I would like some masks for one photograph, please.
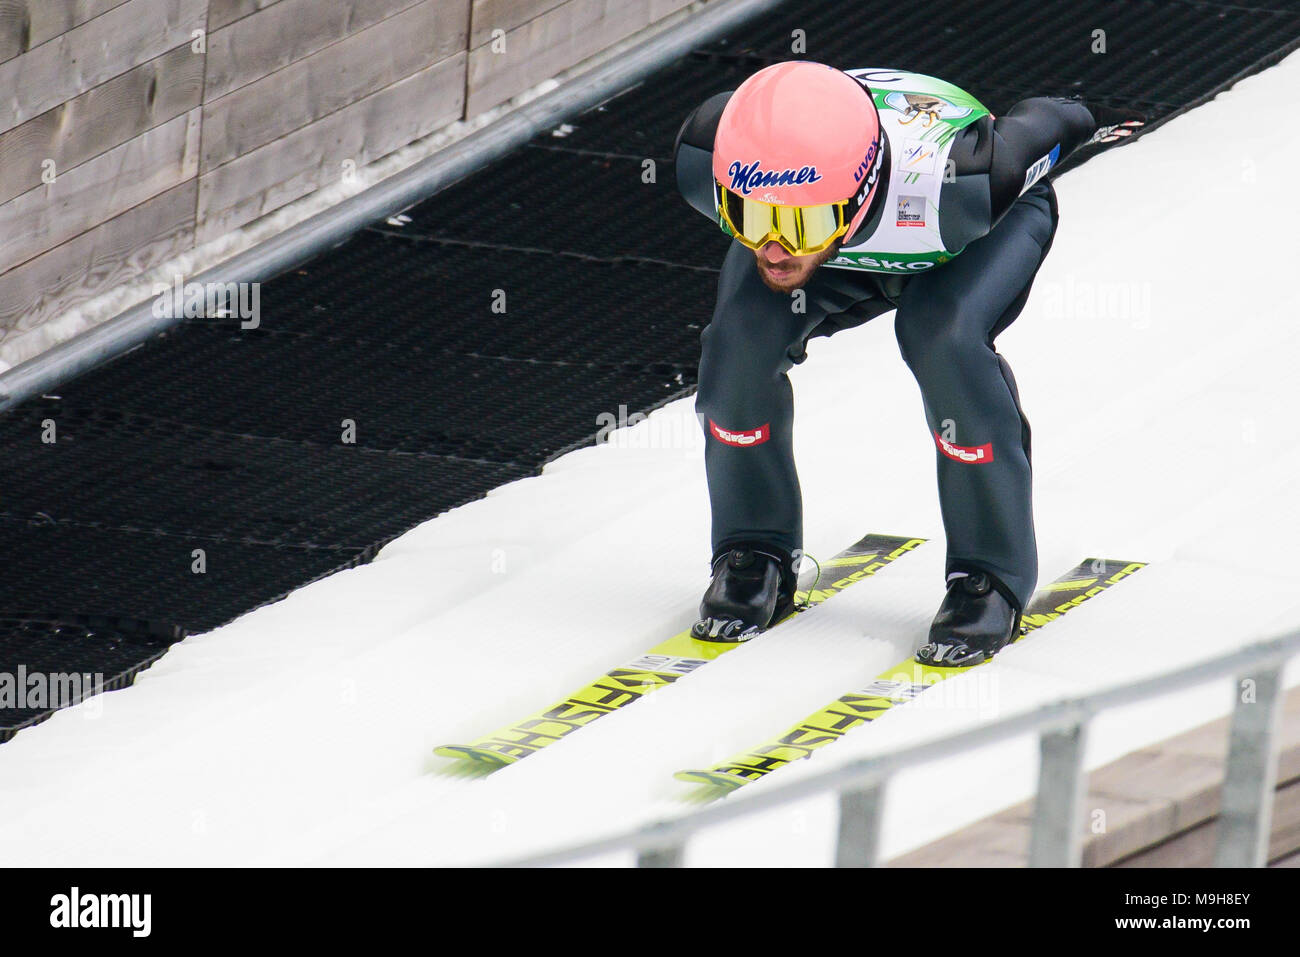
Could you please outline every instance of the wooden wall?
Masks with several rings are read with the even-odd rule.
[[[692,0],[0,0],[0,346],[185,251],[257,219],[459,119],[474,117],[688,5]]]

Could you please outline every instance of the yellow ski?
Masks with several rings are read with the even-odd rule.
[[[615,669],[556,704],[525,719],[467,745],[443,745],[434,750],[439,756],[467,759],[493,770],[528,756],[600,718],[622,708],[692,672],[739,646],[739,643],[698,640],[687,630],[654,647],[632,662]],[[822,575],[813,581],[805,577],[796,596],[796,604],[818,605],[920,546],[926,539],[870,534],[822,565]]]
[[[881,674],[865,688],[845,695],[813,714],[783,734],[707,770],[686,770],[675,773],[677,779],[732,791],[794,761],[810,757],[813,751],[833,742],[860,725],[871,722],[896,705],[912,700],[932,685],[980,666],[948,667],[926,665],[910,659]],[[1037,591],[1023,615],[1019,640],[1139,570],[1146,563],[1086,559],[1061,578]]]

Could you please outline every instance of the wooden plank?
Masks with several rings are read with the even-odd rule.
[[[470,50],[466,117],[472,117],[575,65],[650,24],[650,0],[628,0],[615,4],[602,0],[569,0],[563,4],[532,19],[506,34],[504,52],[494,52],[490,43]]]
[[[428,0],[204,106],[202,174],[288,134],[446,58],[448,50],[463,48],[465,37],[462,11],[439,0]],[[384,50],[384,56],[375,56],[375,50]]]
[[[192,247],[198,187],[197,177],[142,203],[12,270],[0,275],[0,326],[7,339],[32,329],[123,284]],[[31,354],[54,343],[37,343]]]
[[[1118,862],[1114,866],[1127,868],[1144,867],[1213,867],[1217,826],[1217,819],[1179,833],[1158,845],[1144,849]],[[1278,789],[1274,803],[1272,827],[1267,855],[1268,861],[1284,858],[1300,849],[1300,780]]]
[[[222,29],[212,29],[208,39],[207,100],[214,100],[343,40],[418,4],[424,0],[354,0],[323,3],[318,0],[282,0],[277,4]],[[464,48],[468,0],[442,0],[437,4],[445,9],[444,22],[456,26],[445,38],[432,33],[425,36],[427,44],[442,51],[427,62],[433,62]],[[376,46],[369,52],[374,59],[376,51],[389,52],[382,46]]]
[[[650,7],[650,22],[654,23],[690,5],[695,0],[651,0]]]
[[[927,867],[970,866],[1027,866],[1030,828],[1033,809],[1032,802],[1025,801],[891,861],[890,866]],[[1174,817],[1172,802],[1161,799],[1131,801],[1115,797],[1099,798],[1094,794],[1087,797],[1085,812],[1089,826],[1097,810],[1105,813],[1104,830],[1099,833],[1089,831],[1083,849],[1083,866],[1103,866],[1136,849],[1166,838],[1172,828]]]
[[[1278,789],[1273,808],[1267,857],[1270,861],[1300,850],[1300,780],[1291,780]]]
[[[470,50],[492,40],[492,31],[500,29],[508,32],[544,13],[561,5],[568,0],[473,0],[469,44]]]
[[[203,58],[185,45],[154,59],[0,135],[0,204],[42,184],[43,163],[53,159],[56,174],[69,170],[201,104],[204,65]]]
[[[493,30],[501,29],[508,33],[531,20],[560,6],[569,0],[474,0],[471,21],[469,44],[471,50],[491,42]],[[653,23],[691,4],[695,0],[650,0],[647,10],[646,23]]]
[[[0,88],[5,94],[0,100],[0,133],[10,129],[106,81],[179,46],[191,44],[191,31],[204,26],[207,0],[131,0],[63,34],[57,42],[44,44],[0,65]]]
[[[1219,793],[1223,778],[1223,750],[1214,756],[1186,754],[1158,746],[1131,753],[1119,761],[1093,771],[1089,777],[1088,800],[1098,805],[1108,798],[1157,804],[1167,803],[1172,813],[1169,823],[1172,830],[1181,830],[1211,818],[1219,812]]]
[[[887,867],[1026,867],[1029,849],[1028,838],[1029,831],[1026,826],[994,817],[990,817],[960,831],[950,840],[930,844],[891,860]]]
[[[208,31],[212,33],[236,21],[281,2],[283,0],[209,0]]]
[[[361,167],[453,121],[460,117],[463,103],[466,54],[459,53],[416,74],[293,133],[242,156],[201,177],[197,239],[202,244],[321,187],[339,181],[345,160]]]
[[[54,184],[33,189],[0,206],[0,270],[7,270],[61,244],[83,232],[197,175],[200,109],[196,108],[58,176]]]
[[[1099,867],[1106,866],[1134,851],[1165,839],[1176,830],[1176,811],[1173,800],[1159,798],[1137,799],[1130,800],[1115,796],[1101,797],[1090,794],[1087,799],[1085,824],[1088,828],[1082,851],[1082,864],[1086,867]],[[1094,815],[1100,811],[1104,815],[1104,830],[1094,833],[1090,826]]]
[[[127,0],[0,0],[0,62],[13,58],[65,33],[79,25],[127,2]]]

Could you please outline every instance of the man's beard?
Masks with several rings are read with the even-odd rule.
[[[775,280],[761,267],[759,253],[755,251],[756,265],[761,281],[772,291],[788,294],[801,287],[809,281],[817,268],[838,254],[842,243],[836,242],[827,249],[816,255],[816,258],[801,262],[798,271],[791,273],[789,279]]]

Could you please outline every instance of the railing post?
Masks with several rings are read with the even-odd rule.
[[[884,782],[879,782],[863,787],[848,789],[839,793],[839,827],[835,862],[837,867],[876,867],[884,794]]]
[[[1044,731],[1040,739],[1040,773],[1030,842],[1029,865],[1033,867],[1080,867],[1082,858],[1082,810],[1086,778],[1084,772],[1083,759],[1086,740],[1086,722],[1081,722],[1068,728]]]
[[[1237,699],[1232,718],[1217,833],[1215,867],[1261,867],[1265,865],[1270,833],[1278,757],[1274,745],[1282,704],[1282,666],[1278,664],[1253,676],[1241,676],[1237,683]]]
[[[684,846],[680,844],[641,849],[637,856],[637,866],[645,868],[656,867],[681,867],[684,853]]]
[[[685,838],[670,838],[663,834],[667,825],[661,822],[652,826],[645,831],[645,841],[637,849],[637,867],[648,868],[658,868],[665,867],[678,868],[683,865]]]

